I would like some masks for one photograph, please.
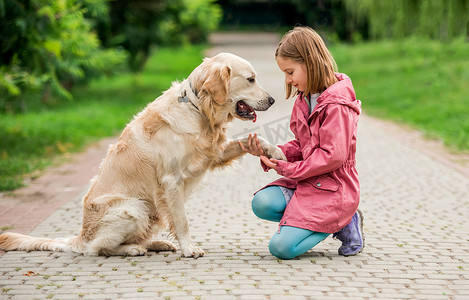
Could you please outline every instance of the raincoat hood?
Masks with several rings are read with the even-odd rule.
[[[332,85],[328,88],[321,94],[317,100],[317,105],[314,110],[320,111],[325,107],[330,104],[336,103],[348,106],[355,110],[359,115],[361,112],[361,101],[356,99],[356,95],[353,87],[351,79],[345,74],[341,73],[335,73],[336,77],[339,81]]]

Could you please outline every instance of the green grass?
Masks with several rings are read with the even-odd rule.
[[[165,90],[169,88],[172,81],[185,79],[196,65],[201,63],[203,47],[185,47],[178,49],[158,49],[150,59],[145,69],[139,74],[126,73],[93,81],[89,86],[78,88],[73,92],[74,101],[56,105],[52,107],[39,109],[23,114],[0,114],[0,190],[12,190],[22,186],[25,178],[34,176],[35,172],[41,170],[50,165],[63,154],[79,151],[91,143],[101,138],[118,134],[133,117],[138,112],[157,97]]]
[[[440,139],[451,149],[458,151],[469,151],[469,43],[461,40],[450,42],[427,41],[419,40],[407,40],[402,42],[381,42],[365,43],[354,45],[336,45],[330,48],[339,66],[339,71],[346,73],[352,78],[358,98],[362,100],[362,106],[365,113],[382,118],[389,119],[421,130],[430,138]]]

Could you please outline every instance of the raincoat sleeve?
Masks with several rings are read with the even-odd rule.
[[[351,115],[356,113],[350,107],[338,104],[336,105],[330,105],[325,112],[324,120],[319,130],[319,147],[313,150],[310,156],[302,160],[292,162],[278,161],[276,170],[279,175],[295,180],[302,180],[311,177],[316,176],[330,172],[340,167],[347,159],[355,125],[355,118]]]
[[[278,146],[286,156],[288,162],[294,162],[303,159],[301,149],[300,143],[298,139],[296,139],[279,146]]]

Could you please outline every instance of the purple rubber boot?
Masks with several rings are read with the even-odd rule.
[[[362,252],[365,245],[365,241],[363,231],[363,215],[361,211],[357,210],[352,219],[350,223],[343,228],[337,232],[333,234],[333,238],[339,239],[342,243],[342,244],[338,250],[338,254],[345,256],[352,256]]]

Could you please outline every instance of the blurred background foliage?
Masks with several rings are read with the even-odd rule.
[[[104,50],[100,48],[100,42],[96,35],[91,30],[91,23],[84,17],[85,7],[75,1],[62,1],[58,0],[44,1],[38,0],[24,1],[2,0],[0,4],[1,55],[0,76],[0,107],[5,111],[25,111],[28,102],[41,101],[47,101],[51,99],[51,94],[67,99],[72,98],[69,89],[76,82],[86,80],[97,74],[108,72],[125,57],[125,53],[117,49]],[[97,14],[106,13],[106,8],[103,2],[101,7],[95,5]]]
[[[351,42],[373,39],[397,39],[414,36],[444,40],[462,36],[469,37],[469,0],[219,0],[218,2],[223,8],[224,14],[222,25],[228,28],[237,29],[256,26],[261,29],[269,29],[293,26],[297,24],[308,25],[316,30],[327,34],[330,39]]]
[[[339,71],[349,74],[366,113],[409,125],[459,151],[469,151],[469,105],[467,100],[469,76],[469,0],[0,0],[0,191],[15,189],[23,185],[26,179],[37,176],[37,172],[62,155],[79,150],[100,138],[117,134],[128,121],[150,101],[155,98],[175,80],[182,80],[201,62],[210,33],[216,30],[257,30],[278,32],[279,36],[296,25],[308,25],[318,31],[327,42],[339,65]]]
[[[171,45],[198,44],[207,42],[209,33],[217,28],[222,16],[221,8],[209,0],[120,0],[109,2],[109,14],[103,15],[96,20],[96,30],[105,48],[122,47],[129,53],[128,59],[129,67],[134,71],[141,71],[147,60],[154,45],[166,46]]]
[[[113,1],[101,0],[0,0],[0,111],[13,113],[24,112],[32,107],[51,104],[60,100],[73,98],[70,89],[77,84],[82,84],[97,76],[108,75],[114,71],[121,70],[126,60],[131,71],[141,71],[150,54],[152,47],[156,45],[181,45],[189,43],[201,43],[207,40],[209,32],[216,29],[222,16],[221,8],[211,0],[117,0]]]
[[[254,28],[281,31],[297,24],[307,25],[327,34],[327,40],[353,42],[371,39],[400,39],[411,36],[418,36],[433,39],[448,40],[462,36],[468,38],[469,26],[469,0],[248,0],[31,0],[0,0],[0,112],[23,112],[36,105],[50,104],[65,99],[72,99],[71,88],[78,83],[82,84],[97,76],[108,75],[117,70],[121,70],[126,60],[128,69],[138,72],[142,70],[153,48],[160,46],[206,43],[210,32],[219,28],[230,29]]]

